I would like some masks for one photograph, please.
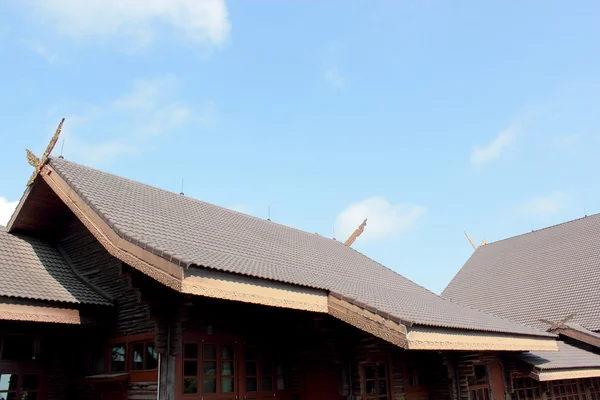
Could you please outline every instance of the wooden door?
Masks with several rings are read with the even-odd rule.
[[[305,386],[305,400],[340,400],[344,398],[338,394],[341,386],[341,377],[332,369],[326,369],[318,371],[311,371],[306,373]]]

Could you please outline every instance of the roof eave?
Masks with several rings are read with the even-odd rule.
[[[530,373],[531,377],[541,382],[568,379],[579,379],[600,377],[600,366],[596,367],[574,368],[548,369],[536,369]]]
[[[439,328],[420,325],[421,326],[413,326],[408,333],[407,337],[408,341],[408,349],[417,350],[458,350],[481,351],[546,351],[555,352],[559,350],[556,339],[551,336],[539,336],[508,333]]]

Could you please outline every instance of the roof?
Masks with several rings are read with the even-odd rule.
[[[566,369],[600,367],[600,355],[589,351],[584,350],[561,341],[558,341],[559,352],[529,352],[518,356],[518,358],[541,370]]]
[[[106,305],[110,305],[110,302],[76,277],[57,249],[38,239],[8,233],[5,228],[0,226],[0,296],[71,303]]]
[[[569,328],[573,330],[578,332],[583,333],[597,339],[600,339],[600,333],[592,331],[589,330],[577,323],[573,322],[569,322],[563,326],[566,328]]]
[[[541,336],[551,335],[446,300],[354,250],[337,241],[264,220],[80,165],[63,159],[51,158],[50,165],[56,172],[119,236],[150,251],[159,248],[172,255],[172,261],[183,266],[196,266],[329,291],[362,303],[397,318],[417,324],[440,327]]]
[[[476,250],[443,292],[442,296],[472,307],[540,328],[549,329],[548,325],[540,324],[539,319],[543,318],[558,322],[569,314],[576,313],[575,322],[592,331],[600,331],[600,244],[600,213],[529,233],[481,246]]]

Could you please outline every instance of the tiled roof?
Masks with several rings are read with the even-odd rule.
[[[60,159],[52,158],[50,164],[80,197],[86,202],[122,237],[137,245],[164,250],[185,265],[208,267],[218,270],[325,290],[345,296],[402,320],[429,326],[544,336],[548,334],[447,301],[356,251],[337,241],[250,216]]]
[[[560,341],[558,341],[559,352],[528,352],[517,357],[541,370],[562,369],[587,368],[600,368],[600,355],[579,348]]]
[[[5,227],[0,227],[0,296],[61,302],[106,305],[112,304],[98,293],[78,279],[58,251],[53,247],[40,240],[8,233]]]
[[[485,245],[478,248],[443,292],[442,296],[466,305],[536,327],[548,329],[550,327],[538,321],[542,318],[557,322],[573,313],[578,313],[573,321],[590,330],[600,331],[600,213],[540,230]]]

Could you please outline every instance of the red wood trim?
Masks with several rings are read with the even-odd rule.
[[[149,370],[131,371],[130,374],[130,382],[157,382],[158,380],[158,371],[157,369],[155,370]]]
[[[144,341],[153,340],[157,332],[149,332],[145,333],[123,336],[113,337],[108,340],[107,344],[111,345],[114,344],[127,343],[140,341]]]
[[[118,375],[114,376],[96,376],[83,378],[83,382],[84,381],[88,383],[107,383],[127,381],[130,379],[130,374],[126,373],[118,373]]]

